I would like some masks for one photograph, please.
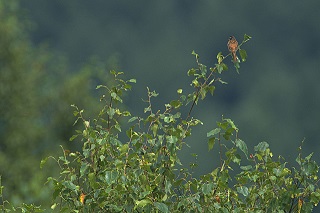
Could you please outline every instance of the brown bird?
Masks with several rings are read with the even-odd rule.
[[[228,48],[232,55],[234,63],[235,62],[237,62],[237,57],[236,53],[238,49],[238,43],[235,37],[234,36],[230,36],[227,44]]]

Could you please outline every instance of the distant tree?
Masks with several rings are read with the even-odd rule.
[[[30,40],[29,33],[33,25],[27,18],[25,13],[20,7],[19,1],[15,0],[10,1],[0,0],[0,166],[0,175],[5,186],[4,196],[14,203],[19,203],[23,200],[28,203],[33,202],[41,203],[50,201],[48,191],[41,189],[47,176],[54,173],[53,169],[49,169],[40,171],[39,162],[43,157],[58,151],[57,144],[65,144],[71,136],[70,128],[73,123],[70,104],[77,103],[83,107],[89,108],[88,113],[98,111],[99,107],[94,101],[96,96],[92,95],[92,90],[99,81],[108,82],[108,74],[105,70],[112,67],[116,68],[116,60],[106,63],[102,63],[93,58],[78,71],[70,72],[65,58],[51,52],[49,48],[44,45],[34,46]]]
[[[29,197],[30,193],[38,197],[41,193],[40,186],[35,187],[39,178],[43,177],[38,168],[37,163],[39,156],[38,149],[41,145],[42,141],[41,137],[45,130],[40,117],[42,110],[41,108],[42,104],[39,99],[39,86],[44,73],[44,68],[47,55],[40,49],[34,48],[30,42],[27,34],[30,24],[20,12],[18,1],[15,0],[11,1],[0,0],[0,5],[0,106],[0,174],[2,177],[2,181],[8,189],[8,196],[14,201],[20,202],[22,197],[25,202],[34,201],[34,197]],[[38,154],[38,158],[34,157]]]

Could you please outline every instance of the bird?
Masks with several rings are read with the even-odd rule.
[[[227,44],[228,48],[228,49],[232,55],[234,63],[235,62],[237,62],[237,57],[236,53],[238,49],[238,43],[235,37],[234,36],[230,36]]]

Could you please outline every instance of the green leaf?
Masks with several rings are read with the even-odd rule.
[[[157,202],[154,202],[155,207],[162,212],[165,213],[169,212],[168,206],[166,204]]]
[[[244,41],[242,42],[246,42],[249,41],[252,37],[246,34],[244,36]]]
[[[136,79],[132,79],[128,80],[128,82],[135,83],[136,83]]]
[[[216,64],[216,68],[218,73],[220,74],[224,71],[227,71],[228,70],[228,66],[224,63],[220,63],[222,64]]]
[[[42,159],[40,163],[40,168],[42,169],[44,165],[47,161],[48,159],[48,157],[47,157],[43,159]],[[0,192],[0,194],[1,194],[1,193]]]
[[[117,178],[118,174],[118,172],[116,171],[106,171],[105,175],[105,179],[107,183],[107,184],[111,184],[114,183]]]
[[[131,90],[132,86],[129,84],[125,84],[124,86],[125,92],[127,90]]]
[[[104,161],[105,157],[104,155],[100,155],[99,158],[101,162]]]
[[[201,97],[202,101],[206,96],[206,94],[207,92],[205,88],[201,88],[199,92],[200,92]]]
[[[301,168],[302,173],[306,175],[306,176],[315,175],[318,173],[318,169],[319,169],[318,165],[314,162],[308,162],[304,164]]]
[[[216,128],[207,133],[207,137],[209,137],[217,134],[220,133],[221,129],[220,128]]]
[[[139,201],[138,199],[135,203],[136,204],[135,209],[138,207],[142,207],[142,208],[148,204],[152,204],[152,202],[148,199],[144,199]]]
[[[305,159],[308,161],[310,160],[313,155],[313,153],[312,153],[308,155]]]
[[[151,91],[151,93],[149,87],[147,87],[148,92],[148,96],[149,95],[152,97],[156,97],[160,94],[155,92],[157,91]]]
[[[228,70],[228,66],[224,63],[221,63],[222,68],[223,66],[223,71],[227,71]]]
[[[73,114],[75,117],[80,113],[78,111],[74,111]]]
[[[189,76],[193,76],[196,72],[197,71],[193,68],[189,70],[188,69],[187,75]]]
[[[219,78],[218,81],[222,84],[228,84],[228,83]]]
[[[138,117],[133,117],[129,119],[128,122],[129,123],[134,121],[138,119]]]
[[[231,119],[224,119],[232,128],[232,130],[233,128],[236,132],[238,129],[234,123]]]
[[[77,186],[70,181],[64,181],[63,184],[64,186],[73,191],[77,191],[78,186]]]
[[[144,108],[144,113],[151,111],[151,106],[147,106],[149,107]]]
[[[41,207],[37,206],[33,205],[35,204],[29,204],[31,205],[23,203],[22,205],[23,206],[18,208],[20,208],[22,213],[26,213],[24,212],[28,213],[30,212],[34,213],[38,212],[42,212],[45,211],[39,208]]]
[[[204,184],[202,186],[202,192],[206,195],[210,194],[213,190],[214,186],[215,185],[211,182],[212,183]]]
[[[247,158],[248,158],[248,149],[246,143],[240,139],[236,139],[235,143],[238,148],[244,153]]]
[[[197,79],[194,79],[192,82],[192,83],[195,87],[199,87],[199,83]]]
[[[107,113],[110,117],[110,119],[112,119],[116,111],[114,108],[108,108]]]
[[[154,124],[154,126],[153,124],[151,128],[152,130],[154,138],[157,134],[158,126],[159,128],[158,124]]]
[[[189,122],[190,126],[195,126],[199,124],[203,125],[203,121],[202,123],[201,121],[197,119],[194,119]]]
[[[238,154],[233,154],[235,155],[231,156],[232,162],[236,163],[236,164],[240,165],[241,160],[241,156]]]
[[[106,139],[104,138],[100,138],[95,141],[100,145],[104,145],[106,143]]]
[[[320,190],[318,187],[315,192],[312,192],[310,197],[310,201],[314,203],[318,203],[320,200]]]
[[[218,61],[218,65],[219,63],[220,65],[223,60],[224,56],[223,57],[222,52],[219,52],[216,57]]]
[[[168,195],[166,194],[162,197],[161,201],[166,201],[168,199]]]
[[[230,137],[234,134],[232,134],[234,130],[233,128],[228,128],[230,129],[227,129],[223,135],[223,136],[226,140],[230,140]]]
[[[272,175],[268,177],[270,178],[269,179],[272,181],[276,181],[277,180],[276,176]]]
[[[99,85],[95,88],[98,89],[103,88],[107,88],[107,87],[103,85]]]
[[[122,131],[121,128],[122,127],[118,124],[115,124],[114,127],[116,129],[120,132]]]
[[[245,186],[239,186],[241,187],[237,187],[237,192],[245,196],[246,198],[249,194],[249,191],[247,187]]]
[[[183,90],[182,89],[178,89],[177,92],[178,94],[182,94]]]
[[[216,66],[217,68],[217,72],[220,74],[223,72],[224,68],[221,64],[217,64]]]
[[[215,137],[213,137],[209,139],[208,144],[208,150],[211,151],[209,150],[213,149],[215,142]]]
[[[248,166],[240,166],[240,170],[241,169],[245,171],[248,171],[252,169],[252,166],[250,165],[246,165]]]
[[[299,155],[296,159],[295,161],[301,166],[301,162],[302,164],[301,160],[301,156]]]
[[[238,74],[239,74],[240,64],[238,61],[236,62],[234,62],[234,66]]]
[[[181,113],[179,112],[177,112],[177,113],[173,115],[173,118],[177,119],[181,117]]]
[[[83,162],[80,169],[80,177],[82,177],[87,169],[89,165],[87,164],[89,163]]]
[[[74,139],[78,137],[78,135],[72,135],[74,136],[70,137],[69,141],[73,141]]]
[[[269,146],[270,145],[266,142],[260,142],[256,147],[255,145],[254,150],[257,152],[264,152]]]
[[[240,49],[239,51],[241,59],[242,59],[242,62],[245,62],[247,58],[247,54],[245,50],[244,49]]]
[[[96,186],[94,185],[98,183],[96,181],[95,178],[95,174],[93,173],[89,173],[88,176],[88,180],[91,187],[92,187]]]
[[[196,57],[197,60],[199,57],[199,56],[193,49],[192,54],[193,55]]]
[[[163,119],[165,123],[170,123],[171,119],[171,117],[165,116],[167,117],[163,117],[165,118]]]
[[[198,154],[196,153],[191,153],[191,156],[197,158],[198,156]]]
[[[201,64],[199,64],[199,68],[201,72],[202,75],[205,75],[207,72],[207,67],[205,65]]]
[[[131,113],[128,111],[123,111],[122,114],[124,116],[131,116]]]
[[[174,136],[167,136],[166,138],[168,143],[173,144],[175,144],[178,140],[178,138]]]
[[[52,204],[50,208],[53,210],[56,208],[57,204],[58,203],[54,203],[53,206]]]
[[[127,143],[123,145],[122,145],[120,149],[121,154],[127,153],[128,149],[129,149],[129,145]]]
[[[209,86],[208,89],[211,95],[213,95],[215,90],[215,86],[211,85],[213,86]]]
[[[166,180],[165,185],[165,192],[170,194],[171,193],[171,189],[172,185],[170,181],[168,180]],[[168,177],[170,177],[169,175]]]
[[[178,100],[174,100],[170,102],[170,105],[175,108],[177,109],[178,108],[181,106],[181,102]]]
[[[122,103],[122,98],[121,100],[120,96],[118,96],[115,92],[111,92],[111,94],[110,94],[113,99],[118,101]]]
[[[273,168],[273,172],[277,177],[281,176],[283,169],[281,168]]]
[[[122,145],[121,141],[114,137],[111,137],[110,139],[110,143],[114,145],[118,146]]]

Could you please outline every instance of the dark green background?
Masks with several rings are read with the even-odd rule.
[[[193,160],[189,153],[197,153],[199,167],[197,174],[210,171],[216,163],[216,153],[207,151],[206,133],[217,126],[215,122],[222,116],[233,119],[240,129],[239,135],[248,145],[250,150],[261,141],[268,141],[275,155],[281,155],[292,162],[297,155],[297,149],[305,138],[304,148],[303,152],[307,154],[311,152],[319,153],[320,107],[320,41],[319,12],[320,2],[316,0],[282,2],[274,0],[268,1],[146,1],[61,1],[51,1],[31,0],[21,2],[21,14],[33,24],[28,25],[32,45],[36,47],[45,44],[51,56],[44,77],[46,82],[41,88],[43,98],[51,97],[42,115],[46,115],[49,119],[42,122],[50,124],[51,130],[46,129],[42,135],[55,135],[46,139],[41,150],[58,150],[60,144],[67,143],[67,139],[73,134],[71,104],[78,104],[83,107],[95,106],[94,101],[98,99],[94,87],[105,77],[103,73],[95,74],[88,64],[96,64],[95,60],[107,65],[108,69],[115,68],[126,73],[127,78],[137,78],[137,83],[127,98],[127,106],[134,113],[142,116],[144,104],[140,99],[146,97],[146,86],[160,94],[154,105],[165,103],[176,97],[176,89],[181,88],[188,90],[189,79],[186,74],[187,70],[195,65],[194,57],[190,54],[194,49],[200,56],[201,62],[209,66],[214,66],[217,52],[229,53],[226,46],[229,35],[235,35],[240,42],[245,34],[252,36],[252,40],[242,47],[248,52],[248,61],[241,65],[239,76],[227,58],[229,69],[223,79],[230,84],[217,87],[215,96],[209,97],[195,108],[193,114],[205,123],[202,129],[197,127],[190,142],[191,148],[187,148],[182,152],[183,162]],[[158,105],[160,109],[164,109],[163,105]],[[2,127],[7,123],[3,121]],[[319,160],[315,154],[315,160]]]

